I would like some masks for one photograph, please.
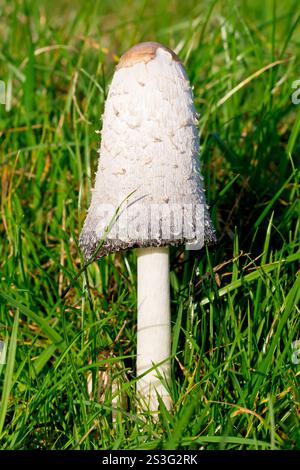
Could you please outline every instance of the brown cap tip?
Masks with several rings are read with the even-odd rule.
[[[176,54],[170,49],[156,42],[144,42],[138,44],[134,46],[122,55],[118,64],[116,68],[117,70],[121,68],[133,66],[135,63],[142,62],[147,63],[154,58],[158,49],[160,48],[170,53],[174,61],[180,62],[180,60]]]

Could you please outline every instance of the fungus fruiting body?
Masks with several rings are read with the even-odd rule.
[[[194,105],[192,91],[183,65],[173,51],[157,43],[141,43],[126,52],[121,58],[112,80],[104,110],[99,163],[90,206],[80,238],[80,245],[86,259],[91,259],[97,252],[97,256],[137,247],[138,286],[137,375],[144,375],[137,383],[138,396],[152,411],[158,408],[158,394],[169,408],[172,404],[167,386],[170,375],[170,353],[171,335],[169,269],[169,247],[184,244],[190,249],[198,249],[215,242],[215,234],[206,204],[199,164],[199,142],[196,111]]]

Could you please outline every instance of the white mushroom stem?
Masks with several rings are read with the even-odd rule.
[[[168,391],[158,376],[164,377],[164,381],[168,383],[170,376],[171,332],[170,307],[169,249],[170,248],[139,248],[137,252],[138,301],[137,338],[137,377],[144,373],[148,370],[159,364],[160,365],[137,381],[137,394],[143,407],[153,411],[157,411],[159,406],[157,395],[161,397],[166,407],[170,409],[172,402]]]

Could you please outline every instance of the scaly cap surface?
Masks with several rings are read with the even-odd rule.
[[[215,234],[206,204],[199,162],[199,142],[196,111],[194,106],[192,91],[184,67],[174,52],[158,43],[141,43],[126,52],[121,58],[112,80],[104,111],[99,163],[90,206],[79,241],[86,260],[92,258],[96,251],[99,257],[111,252],[137,247],[160,246],[186,244],[192,249],[199,249],[205,244],[215,243]],[[101,241],[102,247],[97,250]]]

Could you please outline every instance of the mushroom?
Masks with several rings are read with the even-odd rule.
[[[170,288],[169,271],[169,246],[186,245],[187,249],[197,250],[215,242],[215,232],[211,222],[205,199],[199,160],[199,142],[197,120],[192,91],[183,65],[175,53],[159,43],[146,42],[134,46],[121,57],[113,77],[105,105],[99,163],[90,206],[79,240],[80,247],[87,261],[118,251],[137,248],[138,313],[137,318],[137,393],[143,408],[147,406],[153,413],[159,409],[159,395],[169,410],[172,404],[169,391],[171,344]]]

